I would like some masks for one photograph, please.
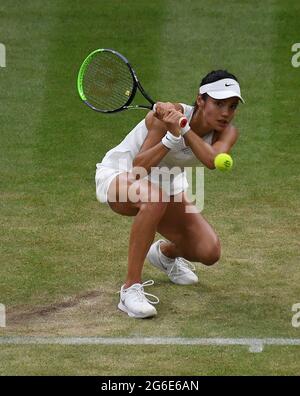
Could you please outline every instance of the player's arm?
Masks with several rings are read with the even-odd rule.
[[[153,112],[149,112],[145,120],[148,133],[141,148],[139,152],[136,156],[133,161],[133,167],[142,167],[146,169],[147,173],[149,173],[152,167],[157,166],[162,159],[169,151],[167,147],[163,145],[161,141],[167,131],[165,124],[156,117],[155,117]]]
[[[133,160],[133,169],[136,167],[143,167],[149,173],[152,167],[157,166],[162,159],[170,150],[161,141],[168,130],[176,137],[180,137],[181,132],[179,124],[184,112],[184,109],[182,105],[178,103],[162,102],[157,102],[155,112],[149,112],[145,119],[146,126],[148,130],[147,136],[139,152]]]
[[[178,103],[162,102],[156,102],[156,112],[151,111],[146,115],[145,121],[148,132],[147,136],[139,152],[136,156],[133,162],[133,167],[142,167],[146,169],[149,174],[151,167],[157,166],[162,159],[169,151],[167,147],[163,145],[161,141],[168,129],[169,125],[168,121],[173,120],[176,124],[176,128],[173,128],[173,132],[174,136],[180,136],[180,130],[178,121],[184,110],[182,106]],[[163,118],[165,122],[161,122]],[[175,113],[179,114],[176,117]]]
[[[200,137],[196,133],[191,130],[187,132],[184,136],[185,141],[191,148],[196,157],[207,167],[210,169],[215,169],[214,162],[214,158],[220,153],[229,153],[231,149],[236,142],[238,138],[238,131],[236,127],[229,125],[220,135],[216,141],[213,145],[207,143]]]
[[[218,137],[216,141],[211,145],[207,143],[200,137],[191,129],[184,134],[185,141],[190,147],[197,159],[210,169],[215,169],[214,162],[215,157],[220,153],[228,153],[232,147],[235,143],[238,137],[238,130],[233,125],[229,125]],[[180,134],[180,129],[178,123],[178,121],[182,113],[175,109],[171,109],[170,111],[164,113],[162,119],[167,128],[168,131],[172,132],[175,136]]]

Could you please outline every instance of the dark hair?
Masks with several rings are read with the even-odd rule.
[[[214,70],[207,74],[202,80],[200,84],[200,87],[206,84],[212,83],[214,82],[222,79],[229,78],[233,79],[238,82],[238,80],[235,75],[234,75],[230,73],[226,70]],[[201,95],[204,100],[206,100],[208,96],[206,93]]]
[[[234,75],[230,73],[226,70],[215,70],[217,71],[212,71],[205,76],[202,80],[200,84],[200,86],[202,86],[206,84],[212,83],[219,80],[227,78],[229,78],[233,79],[238,82],[238,80]]]

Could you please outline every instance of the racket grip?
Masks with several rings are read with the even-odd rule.
[[[188,121],[186,117],[181,117],[179,120],[179,125],[182,129],[183,128],[187,125]],[[154,104],[152,108],[153,112],[156,112],[156,104]]]
[[[186,117],[181,117],[179,120],[179,125],[182,129],[183,128],[187,125],[188,121]]]

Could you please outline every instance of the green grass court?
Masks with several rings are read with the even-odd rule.
[[[6,46],[6,68],[0,68],[1,98],[0,190],[1,208],[0,303],[5,304],[7,312],[7,326],[0,329],[0,335],[138,337],[300,338],[300,329],[292,326],[292,304],[300,303],[299,234],[299,126],[300,122],[299,103],[300,69],[292,66],[292,45],[300,41],[300,2],[295,0],[242,1],[164,0],[143,1],[129,0],[52,1],[30,0],[26,2],[5,0],[0,4],[0,42]],[[96,201],[94,182],[95,165],[107,151],[119,142],[146,113],[142,110],[122,113],[113,116],[99,115],[82,104],[76,91],[76,79],[79,66],[86,55],[95,48],[114,48],[129,59],[147,91],[156,100],[193,103],[202,77],[215,68],[226,68],[239,78],[246,104],[240,106],[235,124],[240,128],[240,138],[232,153],[235,163],[233,171],[227,174],[205,170],[205,205],[203,213],[219,234],[223,251],[221,261],[211,269],[198,264],[199,285],[182,288],[172,284],[159,272],[145,263],[144,279],[154,279],[155,284],[149,292],[159,296],[158,316],[151,320],[133,320],[117,310],[118,291],[125,275],[129,232],[132,219],[119,216]],[[0,375],[7,375],[276,375],[300,375],[300,346],[267,346],[262,353],[252,354],[244,346],[90,346],[0,345]]]

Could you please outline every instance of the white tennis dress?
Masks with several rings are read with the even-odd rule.
[[[134,158],[136,157],[148,133],[144,118],[124,139],[119,145],[108,151],[100,163],[96,163],[96,173],[95,177],[96,187],[96,197],[102,203],[107,203],[107,193],[110,185],[113,180],[118,174],[131,171]],[[150,174],[146,177],[153,183],[158,185],[169,195],[175,195],[187,189],[188,184],[184,167],[190,167],[200,165],[199,161],[195,156],[191,148],[186,146],[183,138],[182,144],[177,151],[170,150],[157,166],[153,168]],[[192,116],[194,107],[182,103],[184,114],[190,122]],[[202,137],[208,144],[212,144],[213,136],[213,132],[211,132]]]

